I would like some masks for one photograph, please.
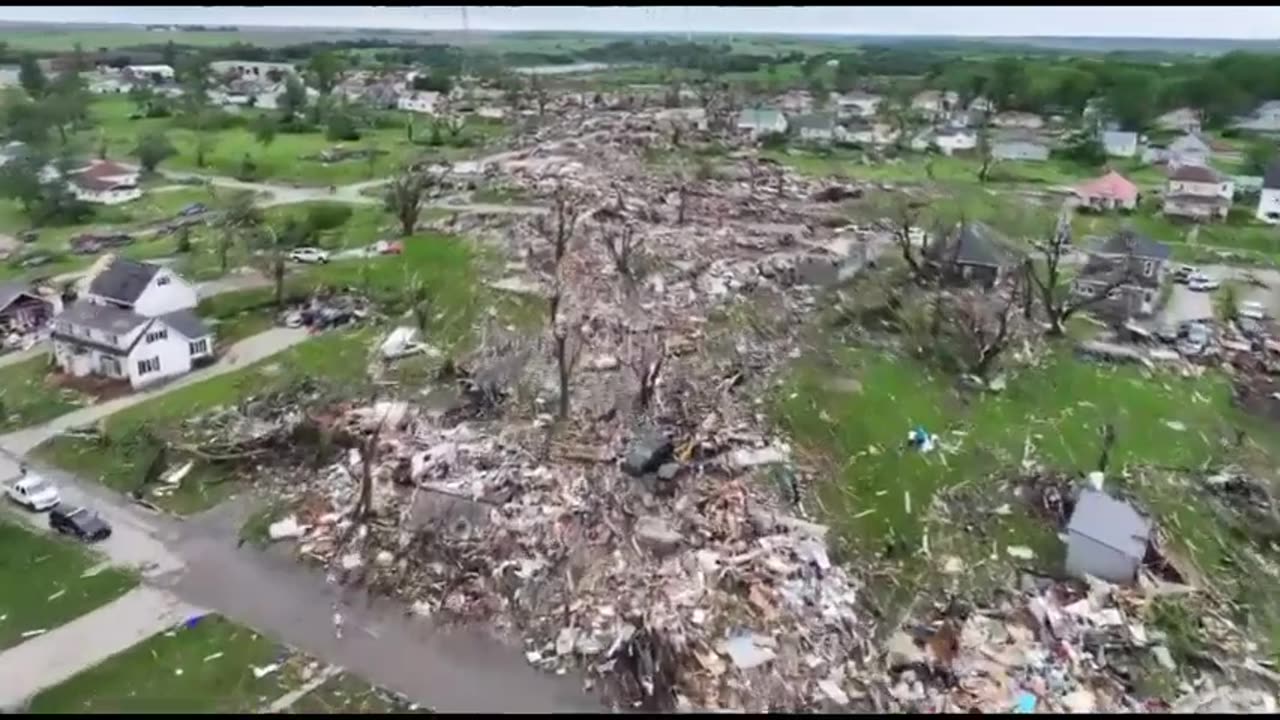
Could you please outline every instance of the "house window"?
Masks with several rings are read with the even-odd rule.
[[[189,351],[192,356],[206,354],[208,351],[208,339],[200,339],[202,340],[194,341],[189,343]]]
[[[119,345],[119,340],[118,336],[113,334],[109,336],[110,343],[114,345]]]
[[[1115,300],[1120,298],[1121,292],[1119,288],[1112,288],[1107,294],[1107,299],[1111,300]]]
[[[137,366],[139,375],[143,375],[151,372],[155,372],[160,369],[160,365],[158,357],[148,359],[139,361],[138,361]]]
[[[1154,261],[1148,260],[1143,262],[1143,274],[1149,277],[1153,275],[1154,271],[1155,265]]]
[[[148,333],[145,338],[147,343],[155,342],[160,340],[167,339],[167,328],[163,327]]]
[[[166,275],[162,275],[158,277],[156,282],[157,286],[164,286],[170,284],[171,278]]]

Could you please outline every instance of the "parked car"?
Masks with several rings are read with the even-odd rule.
[[[1243,318],[1246,318],[1260,322],[1266,320],[1267,316],[1267,312],[1266,308],[1261,302],[1255,301],[1244,301],[1239,304],[1238,311],[1238,315]]]
[[[60,503],[60,496],[56,487],[46,479],[34,473],[28,473],[7,487],[5,492],[11,500],[35,512],[41,512],[54,507]]]
[[[91,511],[86,508],[60,504],[51,510],[49,517],[50,528],[60,533],[74,536],[85,542],[95,542],[107,539],[112,533],[110,525],[95,512]]]
[[[1179,339],[1180,335],[1178,328],[1169,323],[1165,323],[1160,325],[1155,329],[1155,333],[1158,339],[1167,343],[1171,343],[1175,342]]]
[[[1201,273],[1196,273],[1190,277],[1187,283],[1189,289],[1196,292],[1205,292],[1215,290],[1219,288],[1220,284],[1219,282]]]
[[[1182,265],[1175,270],[1173,274],[1173,281],[1184,284],[1188,283],[1192,276],[1200,274],[1196,267],[1188,265]]]
[[[327,263],[329,260],[329,254],[325,251],[317,248],[309,247],[300,247],[291,251],[289,255],[290,259],[296,262],[303,263]]]
[[[400,255],[403,251],[403,244],[399,241],[392,241],[380,240],[370,246],[371,253],[382,255]]]
[[[186,206],[177,214],[181,217],[187,217],[202,214],[208,211],[208,207],[202,203],[197,202]]]

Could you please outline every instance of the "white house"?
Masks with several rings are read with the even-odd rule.
[[[1280,133],[1280,100],[1269,100],[1261,104],[1248,116],[1237,119],[1232,126],[1238,129],[1264,133]]]
[[[880,146],[892,144],[898,137],[896,129],[888,123],[853,122],[846,126],[844,134],[845,141],[865,146]]]
[[[1139,137],[1136,132],[1113,130],[1108,130],[1101,133],[1101,140],[1107,155],[1113,157],[1133,157],[1138,153]]]
[[[1199,220],[1220,219],[1227,217],[1234,192],[1234,182],[1206,166],[1191,164],[1179,166],[1170,173],[1163,200],[1163,212],[1167,215]]]
[[[1263,179],[1256,216],[1260,220],[1272,224],[1280,223],[1280,159],[1276,159],[1269,165]]]
[[[68,181],[74,196],[85,202],[109,205],[119,204],[138,199],[142,196],[142,191],[138,184],[139,176],[137,172],[110,161],[95,161],[89,166],[71,173]]]
[[[156,64],[152,65],[127,65],[123,70],[125,77],[132,79],[149,81],[155,83],[170,82],[175,79],[175,72],[172,66],[165,64]]]
[[[953,91],[924,90],[914,96],[911,103],[913,109],[931,119],[940,119],[953,110],[958,103],[959,97],[957,93]]]
[[[879,95],[854,91],[844,94],[833,94],[834,101],[838,118],[867,118],[875,116],[884,99]]]
[[[975,149],[977,145],[977,133],[967,128],[959,128],[952,127],[935,130],[927,130],[921,133],[911,140],[910,146],[913,150],[920,151],[927,150],[931,144],[935,144],[944,155],[950,156],[956,153]]]
[[[818,143],[829,143],[836,139],[844,139],[843,127],[836,125],[834,115],[830,113],[814,113],[796,117],[790,123],[796,130],[798,136],[801,140]]]
[[[1156,127],[1165,130],[1174,130],[1186,133],[1199,133],[1201,129],[1200,112],[1191,108],[1183,107],[1168,112],[1155,119],[1154,123]]]
[[[437,110],[437,106],[441,97],[441,93],[433,91],[409,91],[400,95],[397,101],[397,108],[404,111],[428,114],[434,114]]]
[[[193,311],[197,301],[195,288],[168,269],[152,264],[117,258],[90,281],[87,293],[55,317],[52,335],[55,362],[65,372],[74,376],[98,375],[128,381],[134,389],[188,372],[196,365],[213,358],[213,334]]]
[[[779,110],[764,108],[745,108],[740,112],[735,125],[736,129],[740,131],[750,132],[755,137],[770,133],[786,133],[788,126],[787,117]]]

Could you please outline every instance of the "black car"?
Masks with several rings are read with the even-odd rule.
[[[96,513],[84,508],[61,504],[51,510],[49,517],[49,524],[52,529],[63,534],[72,535],[86,542],[97,542],[110,537],[112,531],[110,526]]]

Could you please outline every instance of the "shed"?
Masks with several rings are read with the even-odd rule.
[[[1129,503],[1117,500],[1102,492],[1085,489],[1077,502],[1067,529],[1067,545],[1066,570],[1076,576],[1090,575],[1114,583],[1130,583],[1134,581],[1137,570],[1144,557],[1151,529],[1149,521],[1136,511]]]

